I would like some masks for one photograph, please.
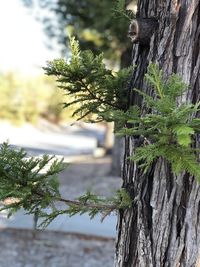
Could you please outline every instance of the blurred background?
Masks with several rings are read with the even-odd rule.
[[[14,147],[23,147],[27,152],[29,156],[40,156],[44,154],[52,154],[58,157],[64,157],[64,161],[71,164],[60,176],[61,192],[64,197],[75,198],[89,189],[94,192],[103,195],[110,195],[121,186],[121,164],[123,153],[123,144],[121,139],[114,138],[112,123],[88,124],[84,122],[76,122],[76,118],[72,118],[73,109],[62,109],[62,103],[66,101],[66,96],[62,90],[57,88],[54,78],[45,76],[43,68],[49,60],[62,57],[69,59],[68,40],[69,35],[75,36],[79,40],[81,49],[90,49],[96,54],[104,52],[105,62],[108,67],[115,70],[131,65],[131,54],[132,46],[127,36],[129,21],[122,17],[113,16],[113,10],[116,4],[117,0],[84,0],[80,1],[68,0],[7,0],[0,2],[0,131],[0,143],[7,141]],[[112,266],[117,219],[115,214],[108,216],[102,224],[97,216],[92,222],[87,216],[76,216],[72,218],[60,217],[51,224],[45,232],[33,231],[33,219],[22,211],[8,220],[5,213],[0,213],[0,243],[5,244],[0,254],[0,266],[44,266],[44,265],[60,267],[87,266]],[[126,8],[136,12],[136,1],[126,1]],[[40,258],[37,253],[41,253]]]

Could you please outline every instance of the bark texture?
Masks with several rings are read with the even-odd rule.
[[[125,140],[125,150],[123,172],[123,187],[129,191],[133,198],[137,195],[137,200],[131,209],[119,212],[118,225],[118,236],[116,244],[116,256],[115,267],[195,267],[197,263],[200,245],[200,188],[194,177],[191,177],[186,174],[176,176],[171,173],[168,164],[162,160],[158,160],[147,175],[142,175],[135,164],[127,159],[137,145],[137,140],[127,137]],[[132,81],[132,87],[140,88],[147,92],[149,90],[143,82],[143,77],[146,72],[147,66],[150,61],[157,62],[167,76],[174,72],[180,74],[184,81],[191,86],[179,102],[195,102],[200,100],[200,0],[167,0],[163,1],[155,0],[138,0],[138,12],[137,16],[140,18],[157,17],[158,21],[158,27],[151,39],[149,45],[134,44],[133,60],[133,64],[137,66],[133,72]],[[130,104],[135,104],[142,105],[142,98],[130,91]],[[200,148],[200,136],[196,137],[196,146]]]

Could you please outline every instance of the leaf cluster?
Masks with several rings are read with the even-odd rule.
[[[109,198],[103,197],[101,197],[95,194],[92,194],[89,190],[86,194],[82,196],[77,199],[82,205],[77,206],[73,205],[69,207],[68,213],[72,216],[78,213],[82,215],[83,214],[87,212],[88,214],[88,210],[87,203],[90,207],[89,208],[89,215],[91,219],[98,213],[109,213],[116,209],[116,207],[119,209],[126,208],[130,207],[132,205],[132,201],[129,194],[123,189],[117,191],[115,195]]]
[[[65,60],[60,60],[49,63],[46,69],[48,75],[56,75],[61,88],[65,90],[67,94],[74,96],[75,100],[69,103],[65,103],[65,108],[80,102],[80,106],[74,113],[74,115],[79,115],[79,119],[86,117],[89,113],[97,115],[92,121],[114,121],[118,135],[127,135],[139,138],[141,143],[131,158],[146,170],[154,161],[160,157],[165,158],[171,165],[173,171],[177,174],[186,171],[200,179],[200,167],[197,159],[198,151],[193,146],[194,135],[200,132],[200,120],[194,116],[199,110],[200,103],[193,104],[187,103],[178,104],[178,99],[185,93],[187,86],[178,75],[174,74],[166,78],[156,64],[150,64],[145,79],[152,92],[151,96],[138,89],[132,89],[138,94],[142,96],[143,100],[143,107],[133,106],[125,112],[127,105],[127,89],[130,73],[130,69],[123,69],[116,73],[105,68],[102,55],[98,56],[94,56],[90,51],[80,51],[78,44],[74,39],[71,39],[72,57],[68,64]]]
[[[58,185],[57,175],[63,168],[62,160],[54,159],[54,157],[45,155],[41,158],[28,158],[26,152],[22,149],[19,150],[11,149],[7,143],[3,143],[0,150],[0,200],[4,206],[0,209],[2,210],[6,209],[9,210],[9,215],[17,211],[21,208],[23,208],[30,214],[34,214],[38,210],[44,209],[52,205],[55,200],[60,196],[58,188],[59,184]]]
[[[66,95],[73,97],[73,101],[64,103],[64,108],[76,105],[78,106],[73,114],[75,116],[79,119],[86,118],[88,119],[88,115],[93,114],[93,118],[89,121],[101,121],[104,119],[103,114],[109,111],[110,109],[115,110],[122,110],[126,105],[127,100],[125,87],[126,89],[131,70],[131,68],[124,69],[116,72],[107,69],[103,61],[103,54],[96,56],[90,51],[80,51],[78,42],[74,38],[70,38],[70,46],[72,53],[71,59],[67,61],[63,59],[59,59],[48,63],[47,67],[44,68],[47,74],[56,76],[59,88],[63,89]]]
[[[134,17],[135,19],[135,15],[132,10],[128,10],[124,7],[126,7],[126,1],[124,0],[117,0],[116,7],[113,11],[114,15],[119,18],[123,18],[129,21],[130,22]]]
[[[130,208],[132,206],[133,202],[129,194],[126,190],[122,188],[115,193],[112,197],[107,197],[99,196],[88,191],[83,195],[79,197],[74,201],[62,199],[59,199],[68,205],[68,208],[59,210],[55,209],[49,213],[45,211],[41,211],[38,213],[42,221],[40,225],[42,227],[47,227],[57,216],[61,215],[66,214],[70,216],[88,214],[91,220],[98,214],[102,215],[101,216],[101,222],[111,213],[117,210]]]
[[[171,164],[173,172],[177,174],[186,171],[192,175],[196,176],[200,181],[200,165],[197,159],[199,150],[194,148],[194,135],[200,133],[200,119],[194,117],[200,111],[200,102],[195,104],[185,103],[178,104],[178,97],[182,96],[187,88],[187,87],[178,75],[173,74],[166,79],[164,79],[162,70],[160,70],[156,64],[150,64],[145,78],[147,83],[153,89],[153,97],[137,89],[133,89],[144,98],[144,108],[148,111],[144,113],[141,108],[134,106],[125,114],[121,114],[123,121],[127,121],[130,127],[125,127],[119,131],[119,135],[127,135],[136,137],[140,137],[141,143],[131,158],[135,161],[139,163],[140,167],[147,169],[153,162],[160,157],[164,158]]]
[[[8,210],[8,216],[10,216],[22,208],[29,214],[33,214],[40,222],[40,226],[46,227],[48,224],[58,216],[62,214],[66,214],[71,215],[88,213],[91,219],[92,218],[99,213],[102,214],[103,218],[115,210],[130,207],[132,202],[128,193],[124,190],[119,190],[114,196],[109,198],[103,197],[93,194],[89,191],[75,200],[70,200],[62,198],[59,191],[58,175],[64,168],[63,160],[54,159],[54,157],[45,155],[41,158],[28,158],[26,153],[23,149],[17,150],[9,147],[8,143],[3,143],[0,150],[0,198],[1,206],[0,211],[4,210]],[[68,207],[60,209],[56,207],[56,202],[62,202]]]

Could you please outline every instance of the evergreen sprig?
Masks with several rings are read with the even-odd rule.
[[[62,59],[50,62],[45,69],[48,75],[56,75],[59,85],[69,95],[75,99],[69,103],[65,103],[65,107],[80,104],[74,113],[80,119],[90,114],[96,114],[94,121],[104,120],[116,122],[119,135],[128,135],[138,140],[136,149],[131,157],[145,172],[153,162],[160,158],[167,160],[171,165],[173,173],[178,174],[186,171],[200,180],[199,150],[195,146],[195,136],[200,133],[200,119],[194,116],[200,111],[200,103],[179,103],[179,98],[184,94],[187,87],[180,78],[174,73],[165,80],[161,71],[156,64],[150,64],[145,78],[148,86],[152,88],[153,94],[149,95],[138,89],[132,89],[143,97],[144,107],[132,106],[127,112],[127,86],[131,69],[125,69],[115,73],[105,67],[102,55],[94,56],[91,51],[80,51],[77,43],[72,37],[71,42],[72,58],[68,62]],[[58,160],[53,157],[47,156],[40,158],[28,158],[24,150],[13,150],[5,142],[0,148],[0,200],[4,206],[0,210],[9,209],[9,216],[23,207],[29,214],[33,214],[42,219],[41,225],[46,226],[59,215],[64,214],[74,215],[88,213],[92,219],[97,213],[101,213],[103,218],[111,212],[115,210],[130,208],[134,200],[125,189],[121,189],[112,198],[104,198],[88,192],[74,200],[64,199],[60,194],[57,176],[64,168],[62,160]],[[56,201],[62,202],[67,205],[67,209],[56,209]],[[50,206],[51,210],[47,211]]]
[[[130,207],[132,205],[132,201],[128,193],[123,189],[118,191],[114,196],[109,198],[98,196],[89,192],[74,200],[65,199],[60,194],[59,189],[58,174],[64,169],[63,160],[59,160],[46,155],[41,158],[28,158],[26,153],[23,149],[17,150],[11,148],[7,143],[3,143],[0,150],[0,201],[2,205],[0,211],[5,210],[9,211],[8,216],[10,216],[20,209],[23,208],[28,214],[32,214],[40,220],[40,226],[46,227],[53,219],[62,214],[66,214],[71,215],[88,213],[91,218],[92,218],[99,213],[104,217],[113,211]],[[68,206],[66,209],[60,209],[56,208],[56,202],[61,202]]]
[[[74,38],[70,38],[70,46],[72,53],[71,59],[67,61],[64,59],[60,59],[49,62],[45,70],[48,75],[53,75],[57,77],[58,87],[63,89],[66,95],[72,96],[73,100],[70,102],[64,103],[64,108],[80,104],[72,115],[79,119],[86,118],[91,114],[94,116],[88,120],[97,122],[104,120],[103,114],[109,111],[110,109],[115,110],[123,110],[126,105],[127,100],[125,87],[127,88],[129,78],[131,70],[131,68],[124,69],[116,72],[107,69],[103,61],[103,54],[96,56],[90,51],[80,51],[78,42]]]
[[[163,79],[163,73],[156,64],[150,64],[145,78],[148,86],[152,87],[153,93],[153,97],[147,94],[138,89],[132,89],[143,97],[147,112],[142,113],[141,107],[135,106],[130,107],[128,111],[125,111],[127,107],[127,92],[126,88],[130,73],[129,69],[122,70],[114,75],[111,71],[106,69],[102,59],[102,55],[94,57],[92,53],[88,51],[81,52],[76,41],[71,38],[72,59],[69,63],[57,61],[59,65],[57,74],[61,76],[57,79],[62,84],[64,75],[70,78],[67,85],[60,86],[75,96],[76,101],[65,105],[66,107],[78,102],[82,105],[76,110],[74,114],[81,114],[80,118],[85,117],[88,113],[96,114],[98,119],[115,122],[115,128],[119,135],[126,135],[133,136],[140,139],[140,143],[131,159],[139,163],[139,166],[144,168],[145,172],[153,162],[161,156],[171,163],[172,169],[176,174],[186,171],[200,179],[200,166],[197,160],[198,150],[192,147],[194,136],[200,132],[200,119],[193,117],[199,110],[199,103],[194,104],[184,103],[178,104],[178,98],[183,95],[187,87],[178,75],[174,74],[170,75],[167,79]],[[48,75],[56,74],[56,62],[52,62],[47,70]],[[123,1],[119,1],[118,6],[118,11],[124,5]],[[69,69],[74,71],[71,77]],[[86,75],[88,70],[90,74]],[[73,81],[74,74],[76,78]],[[68,84],[71,89],[67,88]]]
[[[116,6],[113,10],[113,16],[117,17],[118,19],[120,18],[124,18],[130,22],[134,17],[135,19],[135,15],[131,10],[127,10],[126,7],[126,1],[124,0],[117,0]]]
[[[55,200],[60,197],[59,188],[58,190],[59,184],[57,178],[58,173],[64,169],[63,165],[62,160],[53,159],[54,157],[45,155],[41,158],[33,158],[35,157],[28,158],[26,153],[23,149],[17,150],[10,148],[7,143],[3,143],[0,150],[0,201],[5,204],[0,210],[8,209],[10,215],[18,210],[23,207],[28,213],[35,213],[39,209],[44,209],[52,205]]]
[[[163,77],[163,73],[156,64],[150,64],[145,78],[148,85],[152,87],[154,96],[151,96],[138,89],[133,89],[143,97],[146,108],[149,112],[143,114],[140,108],[136,106],[132,107],[129,111],[123,114],[121,112],[121,118],[128,123],[129,127],[125,127],[119,131],[119,135],[127,135],[136,137],[140,137],[140,146],[136,149],[134,155],[130,158],[140,164],[138,165],[146,170],[157,158],[161,157],[165,159],[171,164],[173,172],[177,174],[186,171],[192,175],[196,176],[200,180],[200,165],[198,161],[199,150],[194,148],[194,135],[200,133],[200,119],[193,116],[200,111],[200,102],[195,104],[185,103],[178,104],[178,99],[185,91],[187,87],[178,75],[173,74],[165,80]]]
[[[68,200],[61,198],[57,200],[64,203],[69,207],[67,209],[63,209],[59,210],[55,209],[50,212],[46,212],[41,209],[38,214],[42,221],[40,224],[41,227],[45,227],[53,221],[56,217],[60,215],[67,214],[70,216],[78,215],[76,214],[82,215],[86,213],[89,215],[90,219],[93,219],[97,214],[101,214],[101,222],[111,213],[120,209],[126,209],[131,207],[135,200],[132,200],[129,194],[126,190],[122,188],[116,192],[116,194],[111,197],[105,197],[99,196],[88,191],[83,195],[79,197],[75,200]]]

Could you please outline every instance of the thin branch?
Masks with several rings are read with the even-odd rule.
[[[73,200],[65,199],[61,197],[59,197],[55,198],[56,201],[65,203],[66,205],[70,206],[75,205],[81,207],[85,207],[93,209],[95,208],[105,210],[111,210],[111,211],[119,209],[117,205],[101,204],[88,203],[87,200],[85,203],[75,200]],[[42,197],[45,196],[42,193],[38,192],[33,192]]]
[[[82,86],[86,87],[85,88],[93,98],[99,101],[103,104],[105,104],[117,109],[119,109],[119,107],[118,106],[111,103],[107,101],[103,100],[99,97],[96,96],[88,87],[82,80],[80,81],[79,81],[82,85]]]
[[[117,205],[112,205],[100,204],[96,204],[85,202],[85,203],[78,201],[74,200],[70,200],[62,198],[58,198],[55,200],[62,202],[63,202],[68,205],[70,206],[71,205],[82,206],[80,207],[94,208],[108,210],[114,210],[118,209]]]
[[[91,113],[92,113],[92,110],[90,110],[88,111],[82,115],[78,118],[76,120],[77,122],[81,120]],[[73,112],[73,115],[71,116],[73,116],[78,113],[79,112],[75,112],[75,114]]]
[[[123,18],[123,17],[127,19],[129,22],[131,20],[131,16],[130,18],[126,13],[116,9],[113,9],[113,11],[117,14],[118,12],[119,16],[117,17],[116,15],[116,18]]]

